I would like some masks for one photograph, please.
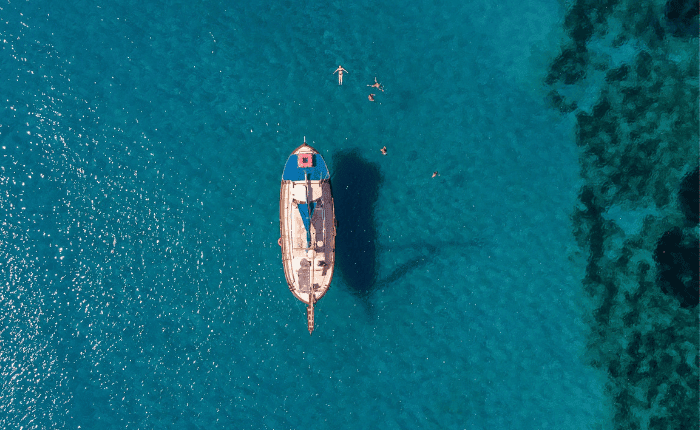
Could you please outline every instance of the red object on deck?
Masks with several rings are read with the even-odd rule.
[[[298,161],[298,167],[303,168],[309,167],[313,167],[313,154],[307,153],[303,154],[299,154],[297,155]]]

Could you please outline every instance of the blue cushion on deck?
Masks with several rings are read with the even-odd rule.
[[[310,221],[313,215],[314,210],[317,204],[313,202],[311,204],[311,210],[309,213],[308,205],[305,203],[298,203],[298,209],[300,213],[302,219],[304,223],[304,226],[307,232],[310,232]]]

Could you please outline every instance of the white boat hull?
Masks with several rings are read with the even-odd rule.
[[[334,206],[328,170],[322,157],[314,148],[304,144],[295,150],[287,161],[283,175],[280,194],[280,242],[285,276],[290,290],[296,298],[308,305],[307,315],[309,332],[314,328],[313,305],[328,292],[333,275],[335,259],[335,240],[336,232]]]

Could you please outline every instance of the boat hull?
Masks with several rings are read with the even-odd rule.
[[[304,144],[296,149],[287,160],[282,178],[280,193],[280,242],[284,270],[287,283],[294,296],[310,307],[309,324],[309,331],[313,331],[313,305],[328,292],[334,271],[335,255],[335,238],[336,234],[334,205],[330,181],[330,175],[324,159],[314,148]]]

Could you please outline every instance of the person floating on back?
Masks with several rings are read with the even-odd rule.
[[[350,73],[339,65],[338,68],[332,73],[338,73],[338,79],[339,85],[342,85],[343,81],[343,74],[346,73]]]

